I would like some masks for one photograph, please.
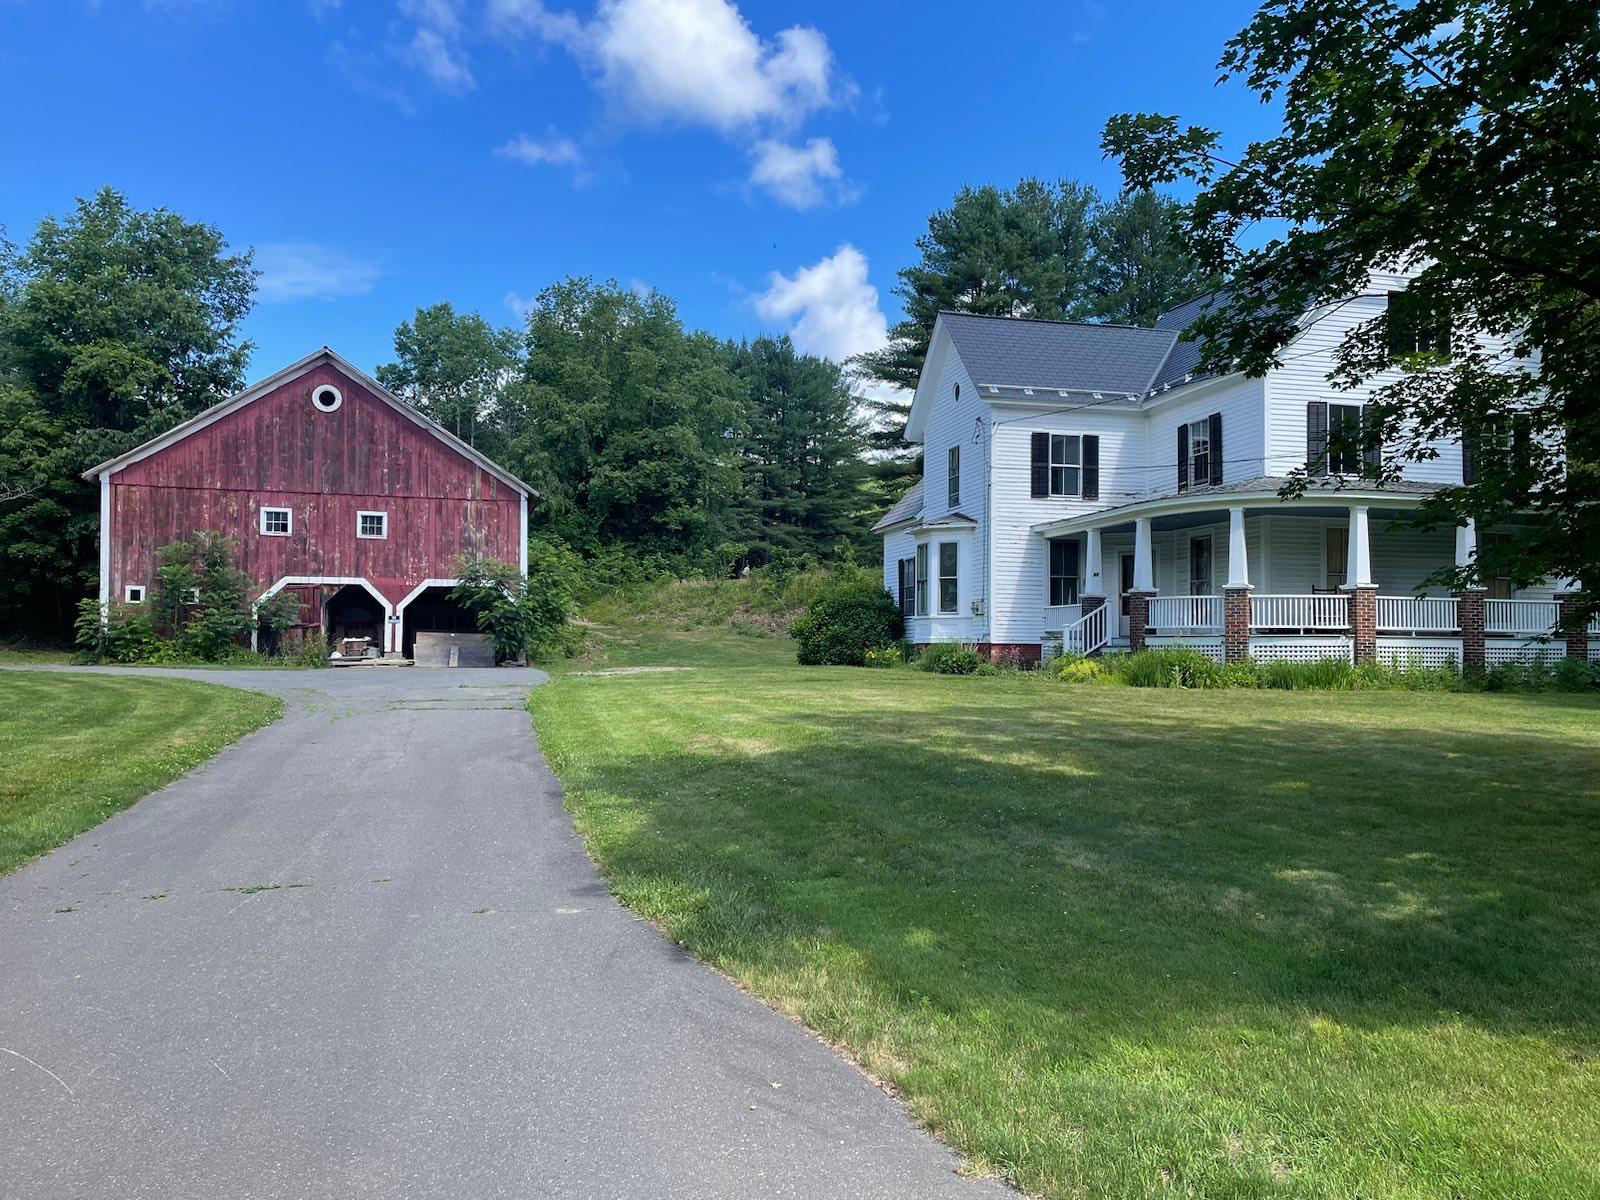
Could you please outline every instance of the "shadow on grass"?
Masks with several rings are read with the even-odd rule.
[[[1558,697],[1504,699],[1505,727],[1488,726],[1478,712],[1460,729],[1421,707],[1282,702],[1171,705],[1156,699],[1042,706],[998,705],[975,692],[926,713],[812,704],[733,709],[671,751],[588,756],[570,784],[593,798],[580,806],[614,886],[691,948],[715,960],[796,971],[819,938],[839,950],[870,986],[954,1017],[1056,1031],[1050,1055],[1092,1059],[1111,1042],[1175,1042],[1241,1013],[1302,1013],[1354,1028],[1432,1027],[1461,1017],[1496,1035],[1540,1034],[1584,1058],[1600,1052],[1600,763],[1595,737],[1573,737],[1572,719],[1600,718],[1595,706]]]

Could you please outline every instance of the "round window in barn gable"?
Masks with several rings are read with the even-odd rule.
[[[336,411],[342,403],[342,395],[338,388],[332,385],[324,384],[315,388],[312,393],[312,401],[315,407],[321,411],[330,413]]]

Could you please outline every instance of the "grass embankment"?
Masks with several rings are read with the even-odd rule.
[[[181,680],[7,671],[0,676],[0,875],[69,840],[211,757],[229,743],[276,718],[282,706],[278,698]]]
[[[768,667],[794,662],[795,644],[786,634],[790,622],[823,584],[827,575],[817,571],[784,576],[761,573],[744,579],[662,581],[623,587],[583,604],[579,619],[585,645],[576,658],[540,664],[558,672],[637,666]]]
[[[1067,687],[1039,677],[947,678],[908,672],[794,669],[555,680],[530,698],[542,741],[593,853],[620,897],[684,945],[849,1051],[980,1168],[1005,1170],[1026,1190],[1054,1197],[1589,1198],[1600,1192],[1600,703],[1579,697],[1178,691]]]

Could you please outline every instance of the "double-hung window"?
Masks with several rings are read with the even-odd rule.
[[[958,545],[953,542],[943,542],[938,544],[938,585],[939,613],[943,615],[955,614],[958,610],[959,595],[957,570],[958,564]]]
[[[948,506],[954,510],[960,503],[960,446],[951,446],[947,454],[947,496]]]
[[[1406,358],[1416,354],[1430,354],[1446,360],[1450,359],[1452,349],[1451,326],[1448,314],[1429,313],[1407,291],[1392,291],[1388,294],[1386,319],[1389,351],[1392,358]]]
[[[1075,605],[1080,599],[1081,572],[1080,559],[1081,546],[1079,540],[1074,539],[1054,539],[1049,542],[1050,558],[1049,606]]]
[[[1199,486],[1208,483],[1211,477],[1211,459],[1212,453],[1209,419],[1203,419],[1189,424],[1189,462],[1188,479]]]
[[[273,536],[289,536],[292,531],[292,512],[289,508],[261,507],[259,514],[259,530],[261,534]]]
[[[1052,434],[1050,440],[1050,495],[1055,496],[1079,496],[1081,492],[1081,438],[1077,435]]]
[[[357,537],[363,539],[387,539],[387,513],[382,511],[357,511]]]
[[[929,546],[925,543],[917,546],[915,556],[915,611],[918,616],[929,616]]]
[[[905,619],[916,615],[916,562],[914,558],[909,557],[898,560],[897,567],[897,595],[900,612]]]
[[[1335,475],[1356,475],[1361,473],[1363,458],[1361,422],[1362,407],[1358,405],[1330,404],[1328,408],[1328,473]]]

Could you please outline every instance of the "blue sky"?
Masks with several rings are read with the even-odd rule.
[[[256,246],[263,290],[245,331],[257,345],[250,374],[260,376],[326,342],[368,368],[390,357],[392,329],[419,305],[445,300],[512,324],[518,303],[567,273],[609,277],[676,296],[686,323],[731,336],[791,330],[801,348],[838,357],[869,347],[898,313],[891,289],[929,215],[965,183],[1012,183],[1023,174],[1074,176],[1114,190],[1119,177],[1097,148],[1104,118],[1120,110],[1162,110],[1225,129],[1234,143],[1271,131],[1271,115],[1238,86],[1214,87],[1218,52],[1255,6],[1224,0],[1130,3],[760,3],[744,0],[472,0],[0,0],[0,223],[20,242],[40,217],[109,182],[142,208],[162,205],[220,227],[234,246]]]

